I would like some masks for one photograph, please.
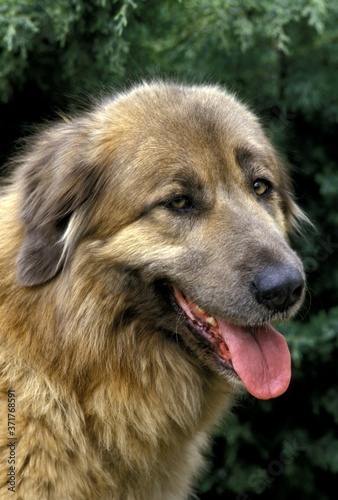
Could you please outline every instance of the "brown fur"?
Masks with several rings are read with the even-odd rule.
[[[141,86],[97,105],[93,111],[48,127],[31,140],[18,160],[10,182],[3,190],[0,207],[0,370],[1,374],[0,441],[0,498],[10,498],[7,480],[8,466],[7,391],[12,389],[16,394],[15,463],[16,499],[65,499],[176,500],[188,497],[194,477],[201,467],[210,431],[230,405],[239,385],[217,365],[187,328],[165,298],[166,283],[174,283],[210,313],[238,324],[255,324],[292,315],[300,304],[283,314],[268,315],[249,295],[247,284],[262,262],[279,261],[301,264],[286,242],[287,234],[301,213],[293,201],[285,167],[265,136],[256,118],[230,95],[214,87],[190,87],[158,83]],[[275,190],[268,203],[258,201],[247,179],[269,175]],[[169,208],[169,200],[183,194],[191,196],[197,201],[190,214],[175,212]]]

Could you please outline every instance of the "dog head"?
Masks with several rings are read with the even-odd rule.
[[[298,310],[304,295],[305,281],[301,262],[288,244],[287,236],[302,214],[293,200],[289,177],[282,161],[268,140],[255,116],[232,96],[214,87],[188,87],[160,83],[141,86],[98,105],[92,112],[53,126],[34,139],[17,174],[22,185],[21,219],[25,230],[18,260],[18,282],[25,286],[38,286],[57,279],[84,257],[92,268],[104,268],[107,287],[115,288],[116,273],[125,278],[133,276],[133,286],[127,291],[139,305],[138,314],[143,315],[168,337],[179,338],[178,348],[186,350],[184,354],[233,380],[240,378],[252,394],[263,399],[281,394],[288,386],[290,375],[290,356],[283,337],[270,326],[271,321],[289,318]]]

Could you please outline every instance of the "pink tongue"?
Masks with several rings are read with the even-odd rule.
[[[259,327],[255,327],[252,332],[242,327],[223,322],[221,319],[217,318],[218,330],[227,345],[231,355],[231,360],[234,368],[238,375],[249,392],[255,397],[259,399],[268,399],[276,397],[284,393],[289,385],[291,377],[291,364],[290,353],[286,342],[283,336],[270,325],[266,325]]]

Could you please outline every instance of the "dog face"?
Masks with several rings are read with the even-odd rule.
[[[107,288],[115,289],[117,273],[139,316],[156,326],[158,334],[167,336],[169,342],[176,342],[180,354],[233,381],[241,379],[252,394],[263,399],[278,395],[286,389],[290,376],[290,358],[284,339],[269,325],[270,321],[288,318],[298,310],[304,296],[304,275],[301,262],[288,245],[287,234],[301,213],[292,199],[289,179],[280,159],[265,136],[256,118],[230,95],[211,87],[184,87],[162,84],[141,86],[99,106],[91,113],[51,128],[34,140],[29,155],[23,158],[21,217],[24,225],[24,236],[18,259],[18,281],[25,286],[37,286],[59,278],[85,260],[98,280],[95,269],[104,270]]]

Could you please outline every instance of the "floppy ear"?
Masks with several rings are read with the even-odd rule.
[[[17,276],[19,284],[23,286],[32,286],[42,284],[51,279],[60,271],[64,263],[64,259],[62,255],[63,245],[59,240],[57,231],[53,231],[46,227],[28,227],[25,231],[25,235],[24,240],[19,252],[17,266]]]
[[[75,245],[81,235],[78,231],[67,231],[67,227],[72,221],[75,212],[84,216],[88,211],[85,206],[87,201],[95,195],[98,185],[97,175],[86,161],[86,140],[85,135],[79,124],[74,121],[61,123],[46,130],[31,141],[28,150],[19,160],[19,167],[16,173],[22,194],[20,214],[24,229],[23,241],[19,252],[17,264],[17,278],[19,283],[24,286],[40,285],[53,278],[64,266],[70,251]],[[85,228],[87,224],[80,225]]]

